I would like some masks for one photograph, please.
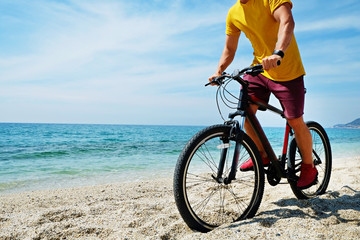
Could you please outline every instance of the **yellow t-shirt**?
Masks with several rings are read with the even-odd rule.
[[[279,24],[274,18],[272,14],[279,6],[285,3],[290,3],[292,8],[292,2],[289,0],[249,0],[249,3],[243,4],[238,1],[229,11],[226,23],[226,34],[239,36],[240,32],[244,32],[246,36],[250,41],[254,50],[254,57],[253,64],[257,64],[261,63],[263,58],[271,55],[275,49],[278,34]],[[275,81],[289,81],[306,74],[301,59],[297,44],[294,35],[291,42],[286,52],[285,56],[281,63],[281,65],[274,69],[271,69],[263,73],[264,76]]]

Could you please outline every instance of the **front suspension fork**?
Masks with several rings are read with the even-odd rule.
[[[240,152],[243,138],[243,133],[244,135],[243,129],[245,118],[243,118],[243,122],[240,128],[239,123],[238,121],[234,121],[232,122],[233,126],[230,132],[229,137],[230,138],[235,138],[236,145],[235,146],[230,173],[227,177],[223,178],[224,165],[225,165],[226,158],[228,151],[228,147],[224,147],[222,150],[220,159],[219,164],[217,175],[216,177],[212,176],[217,180],[217,182],[221,183],[230,184],[232,180],[235,180],[238,165],[239,157]],[[223,144],[228,144],[230,139],[223,139]]]

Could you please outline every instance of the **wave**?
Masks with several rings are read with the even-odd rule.
[[[65,150],[59,150],[57,151],[46,151],[32,152],[26,153],[14,154],[14,155],[10,157],[15,160],[28,159],[33,159],[50,158],[54,158],[58,157],[67,156],[69,155],[69,152]]]

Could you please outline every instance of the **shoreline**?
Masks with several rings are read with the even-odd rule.
[[[53,191],[82,188],[93,187],[100,187],[106,185],[115,185],[136,183],[141,182],[148,181],[155,178],[160,176],[161,179],[172,179],[174,168],[169,172],[162,170],[160,174],[154,174],[152,170],[147,173],[141,172],[135,172],[128,174],[119,174],[115,177],[110,177],[104,174],[94,175],[86,177],[82,176],[73,176],[70,178],[51,180],[52,182],[41,180],[43,181],[35,181],[32,185],[30,184],[22,186],[11,187],[4,189],[0,189],[0,197],[12,194],[30,193],[34,192],[43,191]],[[132,176],[132,174],[141,175],[138,177],[134,177],[130,181],[128,175]],[[3,185],[7,184],[11,186],[11,183],[4,183]]]
[[[2,189],[0,187],[0,197],[5,196],[11,194],[20,194],[25,192],[61,190],[86,187],[97,187],[105,185],[114,184],[125,184],[142,182],[151,180],[155,178],[167,179],[167,181],[172,181],[173,174],[175,166],[175,161],[172,168],[158,170],[155,175],[154,170],[148,171],[132,171],[125,173],[111,173],[113,176],[102,174],[94,175],[86,177],[84,176],[71,176],[68,178],[52,180],[54,182],[45,181],[35,181],[33,185],[30,184],[22,186],[10,187]],[[360,153],[352,156],[333,159],[333,167],[341,167],[344,162],[346,166],[353,165],[350,163],[354,160],[360,162]],[[7,184],[11,186],[11,183],[3,183],[3,186]],[[128,180],[130,175],[134,180]],[[56,182],[56,185],[51,183]],[[136,175],[138,177],[133,177]],[[44,182],[47,184],[42,184]]]
[[[274,187],[266,183],[263,199],[259,209],[254,218],[249,219],[222,226],[208,233],[195,232],[188,228],[180,216],[176,207],[172,191],[172,179],[161,179],[133,182],[81,187],[4,194],[0,196],[0,239],[102,239],[239,239],[356,239],[360,238],[360,170],[360,158],[333,159],[333,170],[327,193],[316,198],[308,200],[297,200],[293,194],[288,184],[280,184]]]

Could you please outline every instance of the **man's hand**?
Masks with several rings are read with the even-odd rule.
[[[222,75],[218,73],[214,73],[210,78],[209,76],[209,82],[210,82],[215,78],[220,76]]]
[[[263,59],[262,62],[262,63],[264,70],[269,70],[273,68],[276,68],[278,65],[278,61],[280,61],[283,59],[278,55],[273,54],[273,55],[270,56]]]
[[[210,82],[215,78],[220,76],[222,75],[218,73],[214,73],[210,78],[209,76],[209,82]],[[212,86],[216,86],[216,84],[211,84]]]

